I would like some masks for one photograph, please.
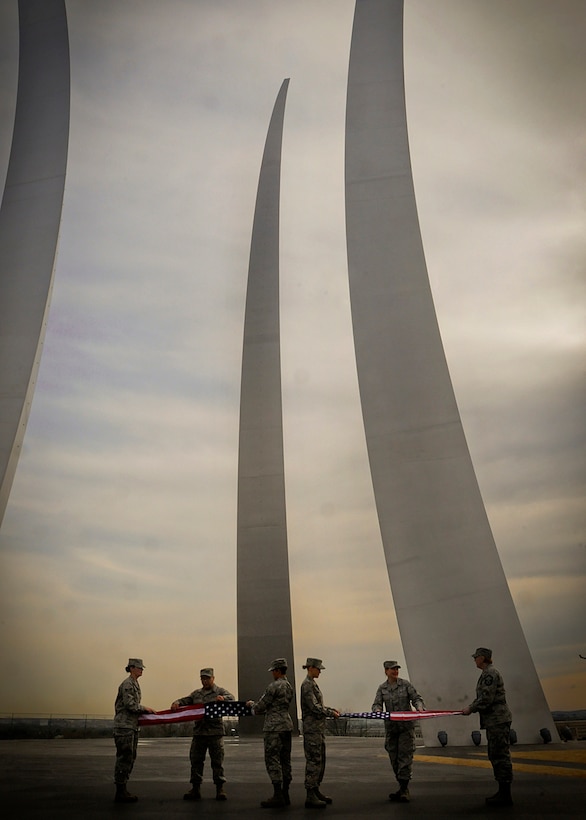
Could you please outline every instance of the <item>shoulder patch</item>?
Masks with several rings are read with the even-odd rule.
[[[484,679],[484,683],[489,686],[493,684],[494,679],[492,675],[486,675]]]

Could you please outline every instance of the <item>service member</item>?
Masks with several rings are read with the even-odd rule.
[[[475,700],[462,711],[465,716],[478,711],[480,718],[480,728],[486,730],[488,756],[493,768],[494,778],[498,782],[499,790],[492,796],[485,799],[488,806],[512,806],[511,787],[513,776],[512,763],[510,753],[510,734],[512,715],[506,701],[505,690],[502,675],[492,664],[492,650],[484,647],[479,647],[472,656],[481,674],[477,683]]]
[[[116,749],[116,756],[114,780],[116,786],[115,801],[125,803],[137,802],[138,797],[128,792],[127,783],[136,760],[139,730],[138,721],[140,715],[144,713],[154,713],[153,708],[141,706],[141,691],[138,681],[145,668],[142,659],[130,658],[125,670],[129,675],[119,686],[115,702],[114,728],[113,733]]]
[[[324,668],[321,659],[307,657],[306,664],[302,667],[307,670],[307,676],[301,686],[301,704],[303,727],[303,744],[306,761],[305,776],[306,799],[305,808],[323,808],[332,803],[332,798],[325,795],[319,789],[324,776],[326,761],[325,730],[327,716],[337,718],[341,715],[338,710],[331,707],[324,706],[322,693],[317,683],[317,679]]]
[[[213,781],[216,787],[216,800],[223,801],[228,799],[223,787],[226,781],[223,764],[224,760],[224,731],[222,718],[203,717],[203,719],[194,721],[193,736],[190,750],[191,776],[190,780],[192,787],[184,796],[184,800],[199,800],[201,796],[201,788],[205,757],[208,751],[212,770]],[[197,704],[204,704],[216,701],[234,701],[234,697],[229,691],[215,684],[214,668],[207,667],[200,670],[201,688],[194,690],[191,694],[176,700],[171,704],[171,709],[175,711],[181,706]]]
[[[385,721],[385,748],[389,756],[392,768],[400,788],[388,796],[391,801],[410,802],[409,783],[412,776],[412,766],[415,747],[415,727],[413,721],[394,721],[389,719]],[[425,707],[421,696],[409,681],[398,676],[400,666],[397,661],[391,660],[383,663],[387,680],[378,687],[371,711],[410,711],[412,706],[418,711],[423,711]]]
[[[292,777],[291,762],[291,754],[293,723],[289,709],[294,694],[292,686],[286,676],[288,665],[286,658],[277,658],[271,664],[268,670],[274,678],[257,702],[247,700],[247,704],[255,715],[265,714],[263,730],[265,759],[265,765],[273,786],[273,795],[259,804],[264,808],[278,807],[290,804],[289,789]]]

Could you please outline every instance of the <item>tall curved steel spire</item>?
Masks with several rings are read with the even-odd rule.
[[[472,701],[477,674],[470,655],[478,645],[492,647],[496,663],[503,672],[519,742],[540,742],[539,731],[545,726],[554,734],[553,722],[509,591],[482,500],[457,407],[436,318],[421,239],[412,176],[407,129],[403,71],[403,0],[357,0],[351,44],[346,115],[346,217],[350,294],[359,385],[372,479],[382,539],[404,652],[412,680],[431,709],[457,709]],[[447,729],[450,743],[470,743],[471,722],[455,716],[441,726],[422,725],[426,745],[438,745],[436,730]]]
[[[241,386],[237,532],[237,606],[238,682],[239,696],[246,699],[258,697],[270,680],[267,667],[274,658],[285,657],[289,664],[288,677],[295,688],[285,497],[280,352],[279,290],[279,217],[281,152],[284,112],[289,79],[282,83],[275,103],[267,135],[260,173],[252,233],[245,314]],[[252,734],[261,731],[262,718],[241,721],[241,731]],[[290,709],[296,726],[296,704],[294,699]]]
[[[70,95],[68,30],[64,0],[19,0],[19,22],[20,40],[18,84],[14,131],[4,194],[0,211],[0,523],[4,515],[26,428],[40,360],[52,287],[54,266],[62,209],[68,148]]]

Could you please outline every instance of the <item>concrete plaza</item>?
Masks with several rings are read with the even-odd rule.
[[[209,766],[206,760],[201,802],[193,803],[181,799],[188,787],[190,738],[142,738],[129,789],[140,797],[132,806],[113,803],[114,741],[104,738],[88,740],[0,740],[0,805],[4,817],[10,820],[119,818],[216,817],[225,819],[278,815],[294,817],[316,814],[304,808],[303,770],[304,762],[301,738],[293,738],[293,783],[291,789],[292,806],[282,809],[262,809],[258,803],[272,792],[264,767],[262,738],[227,738],[225,763],[227,802],[216,802]],[[515,778],[513,792],[515,805],[509,809],[488,809],[483,799],[496,790],[484,747],[417,748],[411,790],[412,800],[408,805],[389,802],[388,793],[396,788],[381,738],[327,737],[327,771],[322,790],[335,801],[320,814],[348,818],[366,817],[373,818],[409,816],[420,818],[469,818],[503,813],[520,818],[583,817],[586,804],[586,744],[578,742],[513,747]]]

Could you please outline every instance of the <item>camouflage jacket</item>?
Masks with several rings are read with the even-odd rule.
[[[476,698],[469,706],[471,712],[478,712],[480,717],[480,728],[490,728],[505,723],[510,723],[513,718],[506,701],[504,684],[500,672],[490,664],[481,674],[476,686]]]
[[[412,704],[416,709],[420,710],[425,708],[423,700],[421,696],[409,681],[398,677],[396,681],[391,683],[388,679],[378,687],[372,707],[372,711],[385,711],[389,712],[400,711],[410,711]]]
[[[138,717],[147,710],[141,705],[141,690],[137,680],[130,675],[119,686],[115,702],[115,706],[114,729],[131,729],[138,730]]]
[[[334,715],[334,709],[323,705],[323,696],[316,681],[308,675],[303,682],[301,686],[301,705],[303,725],[303,733],[306,734],[313,732],[320,733],[325,733],[326,718]]]
[[[293,698],[293,689],[287,677],[281,677],[270,683],[261,697],[252,707],[253,714],[265,714],[263,732],[280,732],[293,730],[293,722],[288,709]]]
[[[177,699],[177,703],[181,705],[204,704],[216,701],[219,695],[228,701],[235,701],[234,696],[226,690],[218,686],[214,683],[210,689],[199,688],[193,691],[190,695]],[[194,721],[193,728],[193,734],[209,736],[220,735],[224,735],[223,723],[222,718],[206,718]]]

